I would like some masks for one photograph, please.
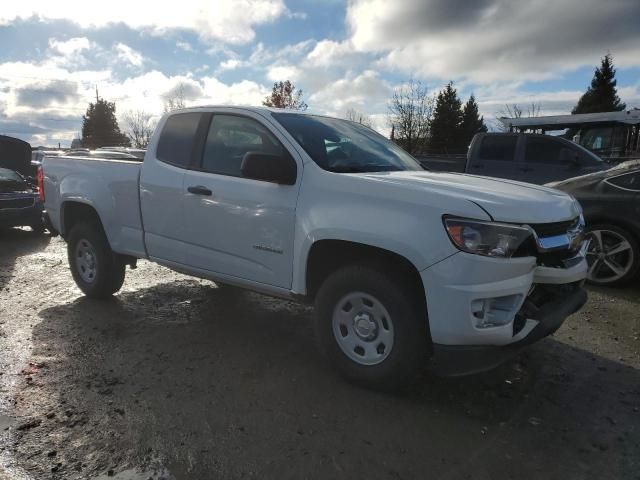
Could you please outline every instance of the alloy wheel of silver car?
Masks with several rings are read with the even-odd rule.
[[[95,280],[97,271],[96,253],[92,244],[85,239],[81,239],[76,245],[75,254],[76,266],[79,274],[84,282],[91,283]]]
[[[589,267],[588,272],[588,280],[597,284],[608,284],[619,280],[629,273],[633,266],[635,254],[631,245],[627,239],[622,235],[613,230],[593,230],[588,233],[588,236],[591,241],[587,253],[587,259]]]
[[[341,350],[352,360],[361,365],[375,365],[384,361],[393,349],[394,331],[392,319],[385,307],[380,301],[371,295],[361,292],[351,292],[340,299],[333,312],[332,325],[335,338]]]

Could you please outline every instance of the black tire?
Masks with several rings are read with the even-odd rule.
[[[67,248],[69,265],[75,282],[85,295],[91,298],[108,298],[120,289],[124,282],[126,265],[120,256],[114,253],[111,249],[105,234],[101,226],[94,223],[79,223],[72,228],[68,237]],[[77,246],[83,241],[89,243],[94,253],[95,275],[91,280],[84,279],[76,260]]]
[[[598,280],[592,277],[591,271],[589,272],[588,283],[600,286],[623,286],[636,278],[640,271],[640,246],[635,236],[625,229],[615,225],[609,224],[599,224],[588,227],[588,235],[595,231],[606,232],[612,232],[624,238],[630,246],[630,254],[632,258],[629,269],[622,277],[609,280],[605,278]],[[592,239],[589,250],[592,253],[594,246],[594,239]],[[588,257],[592,254],[590,253]]]
[[[422,302],[407,284],[402,277],[387,275],[375,269],[357,265],[342,268],[329,275],[320,288],[315,298],[316,318],[315,323],[316,337],[320,349],[340,373],[349,380],[369,388],[385,390],[394,390],[411,384],[425,367],[430,346],[427,325],[427,316]],[[374,365],[365,365],[357,362],[348,356],[341,347],[334,331],[333,314],[338,305],[351,292],[361,292],[374,298],[380,302],[391,318],[393,331],[393,346],[384,360]]]

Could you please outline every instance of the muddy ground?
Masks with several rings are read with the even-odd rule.
[[[24,230],[1,233],[0,243],[0,479],[160,479],[306,478],[429,479],[640,479],[640,284],[621,290],[590,290],[590,301],[583,311],[571,317],[554,337],[543,340],[512,361],[486,374],[445,380],[428,375],[411,391],[395,395],[376,393],[349,385],[335,375],[315,350],[309,308],[186,277],[145,261],[128,273],[124,288],[112,301],[92,301],[82,297],[68,273],[64,242]]]

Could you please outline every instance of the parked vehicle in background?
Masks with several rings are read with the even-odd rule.
[[[42,176],[47,209],[54,227],[67,240],[70,269],[77,284],[86,295],[103,299],[119,290],[125,279],[125,266],[143,257],[184,273],[316,305],[316,333],[322,349],[342,375],[370,386],[392,387],[412,379],[430,357],[433,369],[444,374],[470,373],[492,367],[521,348],[552,333],[587,300],[582,285],[587,270],[580,205],[569,195],[552,189],[466,175],[424,171],[411,156],[375,131],[351,121],[275,109],[239,107],[200,107],[174,111],[162,117],[143,162],[61,157],[45,157]]]
[[[32,151],[29,143],[17,138],[0,135],[0,167],[15,171],[26,177],[31,177],[35,179],[36,173],[36,167],[31,164],[31,159]]]
[[[613,286],[625,284],[637,277],[640,270],[640,160],[624,163],[605,171],[548,185],[573,195],[582,205],[591,243],[587,252],[587,260],[589,264],[588,279],[593,284]]]
[[[42,218],[43,206],[36,187],[30,184],[25,177],[16,171],[4,168],[0,168],[0,228],[7,228],[21,226],[29,226],[35,231],[40,233],[44,231],[44,224]]]
[[[19,139],[0,135],[0,228],[5,228],[19,226],[29,226],[39,232],[44,230],[44,225],[42,215],[43,208],[36,185],[36,179],[31,176],[35,174],[35,168],[31,162],[31,148],[30,144]]]
[[[479,133],[474,136],[468,151],[465,172],[471,174],[515,180],[529,183],[540,184],[562,180],[610,168],[610,166],[590,151],[563,138],[538,134],[496,133]]]
[[[558,131],[567,129],[567,138],[588,149],[606,161],[613,164],[640,158],[640,109],[635,108],[630,110],[595,113],[536,117],[528,118],[502,118],[498,119],[511,131],[524,132],[528,131],[537,132]]]

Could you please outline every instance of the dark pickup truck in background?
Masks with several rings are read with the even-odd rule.
[[[583,147],[563,138],[547,135],[519,133],[479,133],[472,139],[467,155],[465,173],[516,180],[536,184],[544,184],[609,169],[611,166]]]

